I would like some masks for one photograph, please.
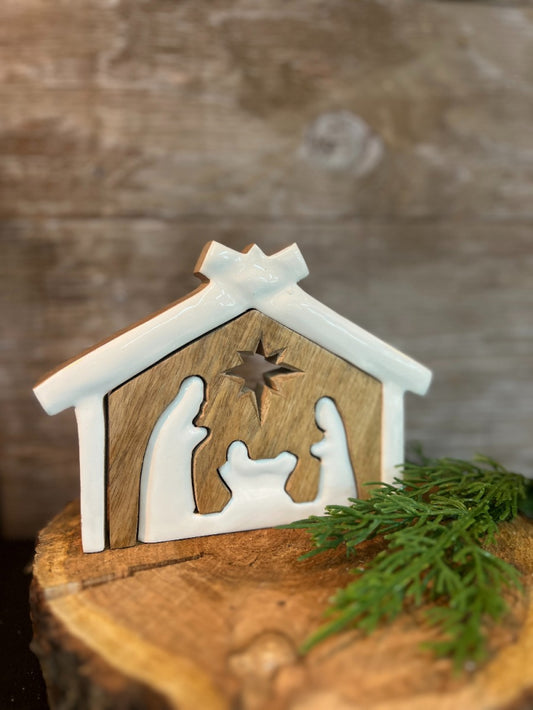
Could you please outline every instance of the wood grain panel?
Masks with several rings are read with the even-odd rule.
[[[363,215],[383,218],[490,215],[529,218],[532,180],[530,147],[532,10],[470,4],[392,0],[357,3],[341,0],[324,13],[321,3],[273,1],[251,6],[248,0],[186,3],[86,0],[64,7],[38,0],[2,3],[0,10],[0,65],[2,120],[0,127],[0,216],[147,215],[165,217],[220,215],[336,219]]]
[[[108,396],[109,456],[108,518],[111,547],[132,545],[136,540],[140,473],[148,439],[159,416],[174,398],[183,380],[190,375],[200,375],[207,384],[206,402],[195,424],[209,428],[209,436],[198,448],[194,456],[193,477],[198,511],[204,513],[220,510],[230,497],[217,472],[225,461],[228,447],[235,439],[247,443],[251,458],[271,458],[287,450],[298,456],[298,463],[286,488],[295,501],[312,500],[317,494],[319,463],[309,452],[310,445],[323,437],[314,420],[314,406],[320,397],[329,396],[334,399],[344,422],[352,461],[360,490],[364,481],[380,479],[381,443],[381,383],[334,355],[256,311],[250,311],[181,350],[114,391]],[[259,419],[254,393],[241,393],[241,380],[223,373],[241,362],[238,351],[253,352],[261,340],[266,355],[281,352],[278,362],[287,364],[301,371],[275,378],[276,389],[264,388],[261,406],[265,413]]]

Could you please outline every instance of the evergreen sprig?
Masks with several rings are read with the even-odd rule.
[[[323,639],[340,630],[356,627],[368,634],[383,622],[394,620],[403,609],[424,606],[428,623],[440,631],[439,640],[428,644],[436,654],[452,657],[457,668],[469,661],[482,661],[487,654],[486,621],[501,619],[508,609],[503,595],[507,589],[521,589],[519,573],[515,568],[487,550],[493,540],[499,524],[515,518],[520,503],[526,499],[526,480],[522,475],[510,472],[492,459],[478,457],[472,462],[446,458],[403,464],[403,478],[396,478],[393,484],[375,483],[369,499],[350,499],[351,505],[328,505],[325,516],[314,516],[284,527],[306,529],[310,534],[315,547],[303,557],[309,557],[344,544],[348,555],[352,557],[358,544],[380,536],[387,546],[366,567],[353,570],[357,578],[333,597],[328,614],[329,620],[307,639],[302,650],[306,651]]]

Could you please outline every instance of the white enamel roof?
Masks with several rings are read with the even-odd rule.
[[[89,396],[102,396],[179,348],[250,309],[256,309],[337,355],[385,383],[394,383],[402,390],[408,390],[423,395],[431,382],[431,371],[322,304],[300,288],[296,283],[309,273],[299,248],[294,244],[271,256],[267,256],[255,245],[241,253],[212,241],[203,251],[196,269],[208,282],[204,287],[162,312],[119,335],[64,366],[37,385],[34,392],[48,414],[55,414],[70,406],[74,406]]]

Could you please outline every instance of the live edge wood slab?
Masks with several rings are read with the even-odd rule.
[[[522,518],[503,528],[498,540],[498,553],[523,571],[526,596],[511,599],[512,613],[507,623],[491,632],[491,657],[484,666],[456,676],[447,660],[434,660],[419,644],[431,636],[420,615],[407,613],[395,623],[365,638],[352,631],[327,641],[302,658],[296,648],[317,624],[331,594],[350,579],[349,566],[364,566],[379,548],[379,542],[361,546],[360,556],[348,564],[340,550],[299,563],[298,556],[310,547],[304,532],[271,529],[132,547],[89,554],[81,553],[79,509],[72,503],[41,532],[36,551],[31,599],[34,632],[33,649],[40,659],[52,709],[139,710],[143,709],[218,710],[443,710],[465,708],[472,710],[520,710],[533,707],[533,525]]]

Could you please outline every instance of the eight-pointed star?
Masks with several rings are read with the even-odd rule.
[[[259,340],[254,352],[244,351],[237,351],[242,363],[225,371],[224,374],[240,381],[241,385],[240,394],[251,392],[255,395],[253,399],[260,421],[263,421],[267,408],[266,403],[271,392],[279,394],[279,379],[288,375],[303,374],[299,369],[280,361],[285,349],[275,351],[269,355],[266,355],[262,341]]]

